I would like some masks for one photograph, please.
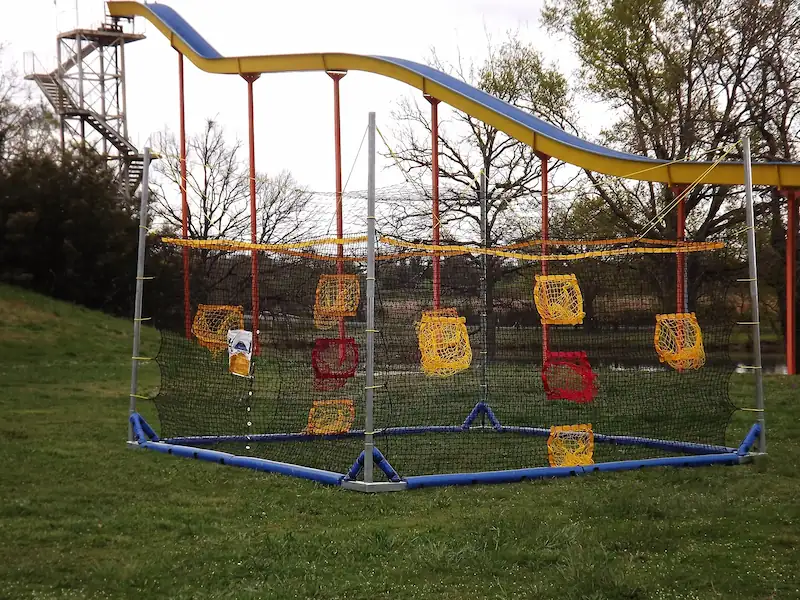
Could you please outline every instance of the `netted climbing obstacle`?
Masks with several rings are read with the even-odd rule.
[[[580,424],[576,425],[552,426],[547,441],[549,464],[553,467],[589,466],[593,464],[594,442],[594,437],[591,424]]]
[[[656,325],[654,337],[654,345],[661,361],[666,363],[676,370],[699,369],[705,364],[705,354],[703,344],[703,336],[695,314],[664,314],[656,315]]]
[[[438,247],[376,236],[372,287],[369,283],[368,240],[362,236],[268,246],[234,242],[165,239],[161,243],[178,255],[188,248],[191,275],[191,329],[186,335],[181,299],[152,311],[163,340],[157,359],[163,381],[154,402],[159,415],[159,439],[138,415],[134,417],[142,443],[163,451],[301,476],[355,488],[386,485],[393,489],[475,481],[503,481],[653,465],[738,462],[738,452],[727,445],[726,432],[734,407],[728,397],[728,383],[735,366],[728,354],[729,339],[738,311],[718,286],[700,287],[689,312],[678,312],[672,283],[675,254],[712,257],[722,243],[669,245],[652,240],[557,241],[553,255],[541,256],[537,239],[511,248],[482,248],[469,245]],[[431,269],[434,255],[440,259],[439,306],[433,304]],[[243,333],[257,336],[258,346],[231,347]],[[230,367],[237,352],[248,358],[247,369]],[[253,287],[252,252],[258,253],[257,286]],[[252,289],[258,289],[259,315],[252,315]],[[367,468],[373,469],[373,482],[364,481]],[[547,260],[547,275],[541,275],[541,261]]]
[[[417,330],[420,354],[420,363],[422,370],[425,374],[442,377],[447,377],[469,368],[472,360],[472,355],[468,333],[464,317],[459,317],[455,309],[446,308],[442,309],[424,310],[420,321],[417,325]]]
[[[243,310],[242,306],[218,305],[202,305],[197,306],[192,325],[192,332],[199,344],[214,352],[219,352],[228,348],[227,333],[231,330],[242,329],[244,323]]]
[[[583,300],[578,282],[574,274],[567,274],[563,275],[535,275],[534,297],[536,306],[543,324],[575,325],[581,323],[585,315],[583,308]]]

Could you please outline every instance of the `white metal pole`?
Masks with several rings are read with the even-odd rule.
[[[138,393],[138,374],[140,359],[140,346],[142,315],[143,291],[148,214],[149,189],[148,184],[149,177],[150,149],[146,147],[143,153],[143,169],[138,238],[138,246],[135,293],[133,339],[129,415],[136,413],[136,400]],[[132,425],[129,420],[128,431],[128,442],[134,442],[134,438]]]
[[[373,412],[374,390],[374,347],[375,325],[375,248],[376,244],[375,225],[376,148],[376,128],[375,113],[370,111],[368,126],[368,181],[367,188],[368,192],[367,211],[367,278],[366,293],[367,309],[366,342],[367,346],[366,354],[365,424],[364,447],[364,483],[373,483],[373,433],[374,423]]]
[[[760,318],[756,253],[755,226],[753,200],[751,154],[749,136],[744,136],[743,141],[744,174],[745,182],[746,206],[747,238],[749,279],[751,303],[751,318],[753,330],[753,363],[752,367],[755,375],[757,420],[760,426],[760,434],[758,444],[758,450],[762,453],[766,452],[765,417],[764,407],[763,376],[760,333]]]

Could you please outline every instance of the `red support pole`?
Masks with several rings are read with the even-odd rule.
[[[249,144],[249,179],[251,240],[253,244],[257,243],[257,222],[255,150],[254,125],[254,107],[253,82],[259,78],[259,74],[242,75],[247,83],[248,99],[248,122]],[[259,299],[258,264],[258,252],[254,249],[251,253],[251,291],[252,313],[253,345],[253,355],[259,355],[259,324],[260,320]]]
[[[431,105],[432,172],[432,231],[433,245],[437,247],[440,243],[439,185],[439,160],[438,127],[438,110],[439,100],[428,95],[424,95]],[[441,304],[441,284],[440,257],[437,252],[433,257],[433,297],[434,309],[439,309]]]
[[[685,282],[686,254],[679,251],[676,255],[676,313],[682,313],[686,312],[685,291]],[[686,218],[685,209],[685,198],[682,196],[677,205],[677,219],[676,240],[679,242],[685,242],[685,222]],[[685,193],[686,187],[672,187],[673,194],[677,197],[681,196]]]
[[[790,376],[797,374],[796,355],[796,316],[795,312],[796,304],[796,258],[797,250],[796,243],[798,232],[797,203],[796,190],[789,190],[787,196],[788,208],[785,275],[786,281],[786,352],[787,372]]]
[[[184,59],[183,54],[179,52],[179,96],[180,162],[181,220],[182,239],[188,239],[188,216],[187,175],[185,113],[184,68]],[[191,322],[190,283],[190,264],[189,247],[182,248],[183,268],[184,304],[184,313],[185,335],[187,339],[191,339]]]
[[[541,174],[542,178],[541,201],[542,205],[541,207],[542,229],[541,233],[542,243],[542,256],[548,255],[547,242],[549,236],[549,204],[548,189],[549,177],[548,164],[549,156],[542,154],[537,154],[541,161]],[[543,364],[546,362],[549,351],[549,345],[548,326],[542,323],[542,336]],[[547,261],[542,259],[541,264],[541,271],[542,275],[547,275],[548,270]]]
[[[335,178],[336,210],[337,239],[343,239],[343,207],[341,139],[340,102],[340,80],[347,74],[344,72],[328,72],[327,74],[332,78],[334,87],[334,120],[335,154]],[[337,246],[337,274],[341,275],[344,273],[343,246],[340,242]],[[343,317],[339,317],[339,335],[340,339],[344,339],[345,335],[345,323]]]

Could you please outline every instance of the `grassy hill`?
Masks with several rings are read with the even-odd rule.
[[[125,445],[132,324],[14,288],[0,285],[0,599],[188,598],[556,598],[560,600],[615,598],[800,598],[797,558],[800,554],[800,379],[767,377],[770,459],[759,465],[618,473],[523,484],[426,490],[369,497],[309,482],[127,449]],[[148,363],[142,370],[144,391],[154,391],[158,381],[157,366]],[[749,378],[742,376],[734,381],[734,399],[748,406]],[[152,356],[159,341],[154,331],[146,329],[143,354]],[[732,444],[753,415],[742,412],[732,430]],[[157,425],[153,406],[144,401],[141,411]]]

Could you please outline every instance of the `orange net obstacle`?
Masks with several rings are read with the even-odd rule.
[[[347,433],[352,426],[355,416],[355,410],[352,400],[346,399],[338,399],[334,400],[324,400],[314,401],[308,416],[308,423],[304,433],[316,435],[327,435]]]
[[[418,341],[421,357],[421,367],[426,374],[441,377],[448,377],[469,368],[472,360],[472,352],[464,317],[458,317],[455,309],[450,308],[423,311],[421,320],[417,325]]]
[[[573,325],[582,323],[585,315],[583,308],[583,298],[575,275],[568,274],[566,275],[544,275],[535,277],[534,298],[537,309],[544,324],[558,324]]]
[[[212,305],[200,304],[194,318],[191,330],[201,345],[207,348],[213,353],[218,353],[228,348],[227,335],[229,330],[244,329],[243,307],[230,305]]]
[[[656,328],[654,338],[654,344],[660,360],[668,364],[677,371],[694,370],[701,368],[705,363],[705,353],[702,333],[698,322],[695,313],[681,313],[677,314],[664,314],[656,315]]]
[[[551,426],[547,444],[549,463],[552,467],[584,466],[593,464],[594,436],[591,424],[580,424],[577,425]]]

